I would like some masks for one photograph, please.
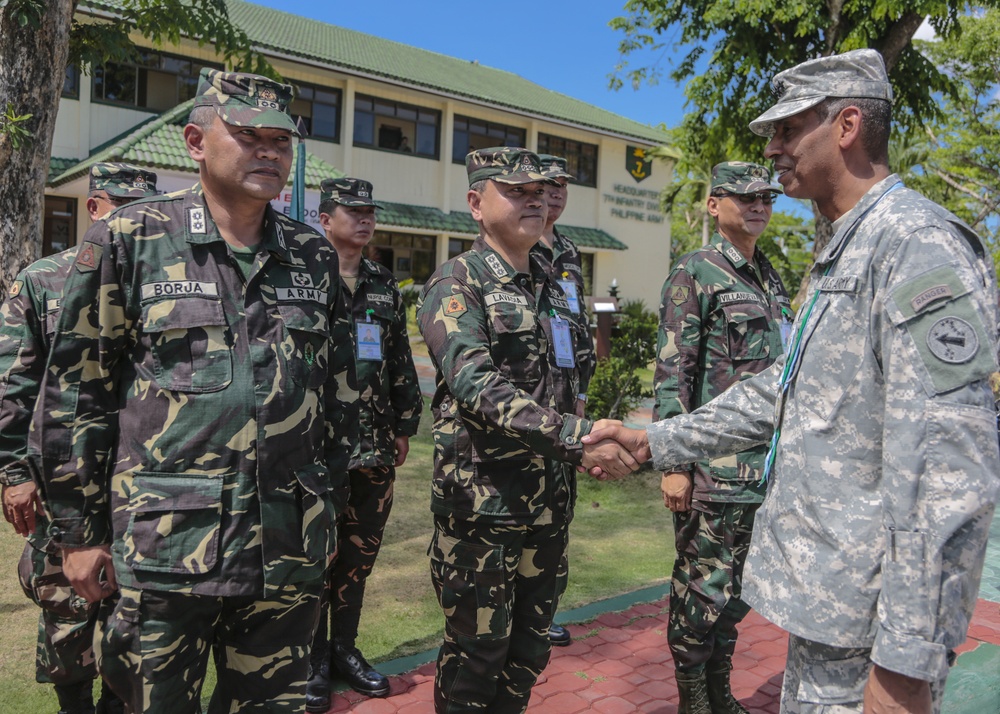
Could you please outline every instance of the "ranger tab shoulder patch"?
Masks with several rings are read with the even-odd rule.
[[[467,308],[464,296],[460,295],[453,295],[448,297],[442,298],[442,308],[445,315],[451,317],[456,317],[467,311]]]
[[[102,247],[90,242],[85,242],[77,257],[76,264],[78,272],[89,272],[96,269],[101,257]]]

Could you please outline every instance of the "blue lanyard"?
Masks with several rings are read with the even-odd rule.
[[[817,288],[814,292],[809,305],[800,322],[790,351],[781,374],[778,391],[783,403],[794,376],[797,372],[797,368],[803,349],[803,337],[807,323],[816,303],[821,289]],[[878,204],[886,195],[903,186],[902,182],[897,182],[888,189],[857,218],[842,242],[842,246],[823,272],[824,277],[828,275],[845,248],[855,234],[862,221]],[[759,485],[766,483],[772,470],[781,433],[781,418],[779,415],[765,460]]]

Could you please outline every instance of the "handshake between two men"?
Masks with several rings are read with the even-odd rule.
[[[581,472],[586,471],[599,480],[613,480],[620,479],[636,471],[652,457],[646,430],[626,428],[620,420],[602,419],[595,422],[590,433],[582,438],[584,446],[583,459],[579,468]]]

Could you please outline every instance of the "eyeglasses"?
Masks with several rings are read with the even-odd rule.
[[[728,192],[716,194],[717,197],[732,197],[737,199],[744,204],[752,204],[759,200],[765,205],[772,205],[776,199],[776,195],[771,192],[765,192],[750,194],[739,194]]]

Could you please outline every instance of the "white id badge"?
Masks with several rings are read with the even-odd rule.
[[[786,319],[782,319],[780,326],[780,334],[783,350],[787,352],[792,332],[793,324],[792,322]]]
[[[381,330],[380,324],[376,322],[362,321],[356,321],[357,333],[357,359],[367,361],[382,361]]]
[[[569,323],[562,318],[554,317],[551,321],[551,325],[556,365],[561,368],[573,368],[575,365],[575,351]]]
[[[576,283],[570,280],[558,280],[557,282],[560,286],[566,296],[570,310],[575,314],[581,314],[578,291]]]

